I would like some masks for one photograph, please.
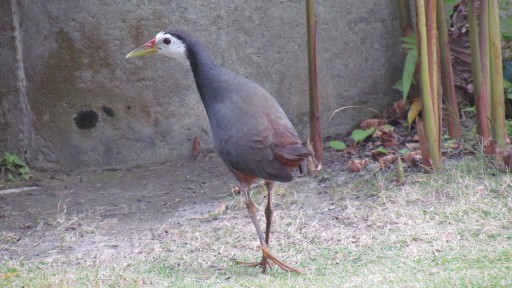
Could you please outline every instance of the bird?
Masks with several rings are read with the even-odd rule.
[[[221,159],[239,182],[249,216],[256,230],[262,253],[261,261],[252,263],[242,263],[254,267],[261,267],[263,274],[275,264],[285,271],[303,273],[300,269],[293,267],[274,256],[269,249],[273,210],[272,203],[272,195],[275,182],[290,182],[293,178],[291,171],[300,166],[313,152],[304,146],[291,122],[276,100],[258,84],[222,66],[208,51],[204,44],[192,34],[180,28],[171,28],[160,32],[151,40],[127,54],[125,58],[131,58],[156,54],[178,59],[185,63],[189,63],[199,95],[205,108],[209,120],[214,147]],[[264,213],[266,222],[264,235],[257,218],[258,209],[251,196],[251,184],[264,180],[267,193],[266,205]]]

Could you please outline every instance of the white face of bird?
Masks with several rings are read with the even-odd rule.
[[[158,54],[161,54],[165,56],[179,58],[186,57],[186,46],[181,40],[170,34],[168,34],[163,31],[158,33],[155,38],[156,44],[158,48]]]
[[[172,35],[162,31],[156,35],[156,37],[149,41],[145,44],[129,53],[126,58],[140,57],[141,56],[156,54],[160,54],[168,57],[179,58],[186,58],[186,47],[184,43],[179,39]]]

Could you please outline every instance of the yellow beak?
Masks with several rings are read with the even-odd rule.
[[[156,45],[156,39],[153,39],[148,42],[142,46],[132,51],[128,54],[127,53],[126,58],[133,58],[143,56],[156,54],[158,53],[158,49]]]

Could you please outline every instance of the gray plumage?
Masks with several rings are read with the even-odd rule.
[[[200,41],[190,34],[182,30],[170,29],[164,32],[170,34],[179,39],[186,45],[186,55],[190,63],[191,67],[199,93],[208,115],[215,147],[224,163],[236,174],[240,173],[273,181],[288,182],[292,180],[292,176],[289,170],[295,167],[312,153],[303,146],[295,129],[282,109],[273,97],[257,84],[223,67],[211,56]]]

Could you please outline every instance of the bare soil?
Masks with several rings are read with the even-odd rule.
[[[237,182],[215,153],[209,153],[196,159],[123,170],[89,171],[66,173],[59,171],[35,172],[33,178],[24,185],[38,187],[31,190],[16,193],[0,194],[0,260],[42,260],[57,257],[85,258],[90,253],[99,254],[120,251],[134,251],[137,247],[167,231],[168,227],[188,225],[205,225],[227,213],[232,213],[241,217],[225,217],[224,221],[234,221],[232,225],[252,225],[238,199],[234,192]],[[279,204],[281,198],[292,198],[310,207],[334,207],[330,190],[346,181],[351,181],[364,175],[339,173],[343,164],[339,160],[342,154],[338,152],[327,153],[325,171],[315,177],[298,177],[292,182],[281,186],[289,192],[275,198],[276,213],[284,213],[285,206]],[[322,211],[340,208],[327,208]]]

